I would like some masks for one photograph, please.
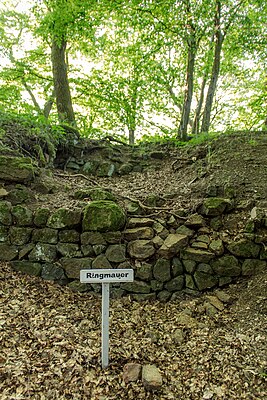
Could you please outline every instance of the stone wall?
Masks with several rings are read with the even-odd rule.
[[[141,216],[137,218],[126,215],[124,210],[115,202],[110,200],[92,201],[82,209],[72,209],[60,208],[54,211],[44,208],[33,210],[23,205],[13,205],[6,201],[0,201],[0,260],[9,262],[15,270],[42,277],[62,285],[67,285],[73,290],[101,292],[101,285],[80,284],[79,279],[79,269],[100,268],[134,268],[135,278],[134,283],[112,284],[112,296],[130,295],[135,299],[158,299],[165,301],[175,297],[182,291],[193,293],[227,285],[238,277],[251,275],[266,269],[267,259],[267,218],[265,213],[255,207],[245,211],[247,218],[242,230],[233,236],[223,226],[223,218],[230,215],[239,215],[230,200],[218,198],[208,198],[202,203],[197,212],[187,216],[168,214],[163,218]]]

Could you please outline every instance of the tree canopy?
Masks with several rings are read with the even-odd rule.
[[[156,2],[148,0],[88,1],[82,0],[43,0],[37,3],[29,1],[22,7],[15,3],[2,1],[0,12],[1,55],[3,62],[0,71],[0,109],[33,115],[51,122],[56,120],[77,127],[85,136],[119,135],[133,145],[139,136],[164,136],[187,140],[188,135],[217,130],[234,129],[264,129],[267,124],[266,99],[266,75],[267,7],[264,2],[257,0],[160,0]]]

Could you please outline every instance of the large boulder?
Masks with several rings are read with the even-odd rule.
[[[0,179],[2,180],[16,182],[27,182],[33,180],[34,174],[34,169],[30,158],[18,157],[5,156],[1,155],[0,158]]]
[[[84,231],[100,231],[98,232],[116,231],[121,229],[124,227],[126,219],[125,214],[122,208],[113,201],[108,201],[104,200],[102,201],[92,201],[84,208],[82,226]]]

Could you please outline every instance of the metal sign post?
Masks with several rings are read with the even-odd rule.
[[[101,344],[102,344],[101,350],[102,368],[106,368],[108,366],[109,362],[109,293],[109,283],[103,283],[102,286],[102,336],[102,340]]]
[[[109,313],[110,283],[115,282],[132,282],[134,279],[134,274],[132,269],[90,269],[86,270],[80,270],[80,283],[102,283],[102,338],[101,342],[102,348],[101,347],[102,368],[108,367],[109,361]]]

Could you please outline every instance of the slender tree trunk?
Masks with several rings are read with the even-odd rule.
[[[47,120],[49,116],[53,106],[55,99],[55,89],[53,89],[53,91],[51,95],[49,97],[44,106],[43,113],[44,116]]]
[[[133,129],[129,129],[129,143],[130,145],[134,145],[135,141],[135,130]]]
[[[200,129],[200,125],[201,113],[204,101],[204,96],[209,73],[210,69],[210,65],[212,64],[212,58],[214,39],[214,35],[212,35],[210,43],[210,47],[207,54],[207,59],[202,82],[200,92],[200,94],[195,113],[192,126],[192,134],[196,135],[199,134]]]
[[[201,112],[204,100],[204,94],[207,81],[207,77],[208,76],[204,75],[201,87],[199,100],[196,108],[193,122],[192,129],[192,134],[196,135],[199,134],[200,124]]]
[[[76,127],[75,117],[73,109],[68,77],[67,73],[66,54],[66,42],[63,38],[60,44],[54,39],[52,43],[51,54],[52,68],[54,85],[58,118],[60,122],[69,124]]]
[[[181,118],[180,123],[178,130],[178,136],[180,140],[185,141],[187,140],[187,131],[190,117],[191,105],[193,96],[194,80],[194,68],[195,64],[196,50],[195,41],[191,40],[188,51],[187,64],[186,85],[184,95],[184,99]]]
[[[207,132],[209,131],[211,115],[212,107],[217,86],[217,84],[220,72],[221,58],[221,54],[223,42],[225,37],[222,32],[220,27],[221,21],[221,3],[219,0],[217,3],[215,21],[215,42],[214,57],[211,78],[207,94],[205,106],[202,119],[201,132]]]
[[[30,96],[34,106],[38,114],[40,115],[42,114],[42,110],[38,103],[36,98],[35,98],[34,94],[31,89],[28,85],[26,81],[23,79],[22,78],[22,83],[24,87]]]

